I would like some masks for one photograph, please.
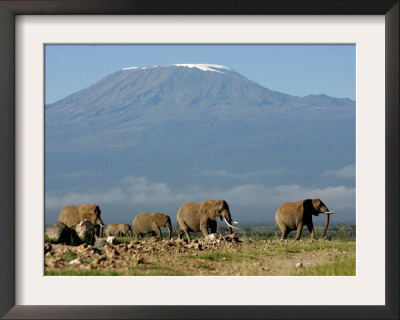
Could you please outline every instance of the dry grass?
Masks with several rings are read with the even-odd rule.
[[[302,241],[254,240],[243,238],[236,242],[223,241],[207,243],[200,240],[196,243],[189,245],[184,242],[172,241],[155,242],[150,240],[138,242],[134,241],[129,244],[124,243],[99,249],[88,245],[77,247],[54,245],[45,258],[45,275],[52,276],[78,275],[87,276],[91,275],[152,276],[243,276],[294,276],[298,275],[321,276],[354,276],[356,262],[355,241],[341,240],[328,241],[322,240],[315,241],[307,240]],[[71,265],[67,263],[74,257],[78,257],[84,262],[79,265]],[[296,267],[300,262],[302,267]]]

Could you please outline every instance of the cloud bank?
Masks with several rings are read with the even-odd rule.
[[[133,208],[137,207],[144,208],[157,208],[162,212],[169,207],[175,213],[181,204],[190,201],[200,202],[209,199],[224,199],[229,203],[232,213],[235,212],[235,219],[265,220],[267,215],[271,220],[279,204],[310,198],[319,198],[332,210],[355,211],[356,189],[343,186],[330,186],[322,188],[315,188],[297,185],[285,185],[269,188],[261,184],[238,184],[225,189],[219,188],[211,188],[196,186],[191,186],[180,189],[173,189],[164,182],[153,182],[144,176],[140,177],[126,176],[117,186],[103,190],[89,190],[82,192],[72,190],[60,193],[47,192],[45,198],[46,210],[53,210],[59,212],[64,206],[71,204],[96,203],[101,206]]]
[[[333,176],[338,178],[353,179],[356,177],[356,169],[355,165],[348,165],[344,167],[336,170],[328,170],[324,172],[324,175],[327,176]]]

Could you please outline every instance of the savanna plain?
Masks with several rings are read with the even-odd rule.
[[[324,239],[311,240],[309,232],[304,229],[301,241],[294,241],[295,232],[292,232],[287,240],[280,240],[280,233],[273,226],[244,226],[234,234],[228,236],[226,228],[219,227],[217,233],[205,238],[201,233],[193,234],[192,242],[174,239],[158,241],[156,238],[148,236],[138,241],[133,238],[123,237],[116,237],[113,243],[100,247],[84,244],[79,246],[45,243],[44,252],[45,276],[356,276],[356,226],[340,223],[330,227]],[[315,226],[317,237],[322,234],[323,227]]]

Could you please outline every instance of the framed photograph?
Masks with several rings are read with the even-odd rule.
[[[399,44],[399,1],[263,1],[247,4],[237,1],[162,2],[151,1],[0,1],[1,29],[1,95],[2,157],[1,212],[6,227],[1,234],[2,261],[1,314],[4,318],[194,318],[263,318],[294,319],[318,317],[382,319],[398,317],[398,246]],[[171,217],[157,227],[168,227],[170,236],[177,219],[179,239],[161,242],[114,239],[106,258],[86,257],[53,244],[42,246],[48,227],[55,223],[63,206],[93,202],[101,204],[102,216],[86,223],[103,234],[102,228],[113,222],[132,224],[132,233],[142,237],[139,222],[131,221],[140,211],[163,212]],[[302,208],[315,217],[293,227],[285,219],[291,203],[277,209],[281,203],[300,198],[321,198],[302,202]],[[196,228],[184,215],[195,207],[204,215],[212,204],[216,220],[210,215]],[[156,262],[147,250],[157,250],[169,267]],[[321,271],[316,261],[332,261],[331,272]],[[274,235],[268,235],[262,222],[274,224],[278,224]],[[122,250],[132,253],[131,260],[114,258]],[[200,201],[224,198],[222,210],[216,210],[217,203]],[[344,246],[335,238],[354,237]],[[74,222],[63,220],[68,229],[77,230]],[[201,231],[201,237],[190,240],[191,231]],[[314,88],[309,80],[314,73],[319,77]],[[157,229],[142,232],[162,237]],[[107,238],[94,244],[97,249],[105,244]],[[196,200],[178,211],[179,204]],[[202,239],[209,231],[216,239]],[[316,243],[308,237],[321,237]]]

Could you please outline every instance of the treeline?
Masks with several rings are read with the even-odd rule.
[[[266,240],[281,239],[281,233],[279,228],[275,228],[275,225],[241,224],[240,229],[233,232],[240,238],[246,237],[255,240]],[[356,236],[356,224],[351,224],[339,223],[335,225],[330,224],[327,231],[325,238],[332,240],[355,240]],[[314,226],[317,238],[321,238],[323,232],[324,226]],[[302,232],[302,239],[306,240],[310,238],[310,233],[305,225]],[[224,235],[228,235],[228,228],[222,225],[217,228],[217,232]],[[205,238],[201,232],[191,234],[193,239],[198,239]],[[288,239],[294,239],[296,235],[296,231],[293,231],[289,234]],[[163,238],[168,238],[168,232],[162,229]],[[149,239],[149,235],[144,238]],[[176,233],[173,237],[176,238]]]
[[[263,226],[255,225],[243,225],[240,230],[235,230],[235,232],[239,237],[243,237],[252,238],[255,240],[261,240],[280,239],[281,235],[280,230],[273,225],[267,225]],[[339,223],[335,225],[329,225],[325,238],[332,240],[338,239],[343,240],[355,240],[356,236],[356,224],[351,224]],[[314,226],[317,238],[320,238],[322,235],[324,227],[322,226]],[[306,239],[310,237],[310,234],[307,228],[308,227],[304,227],[302,233],[302,239]],[[217,228],[217,232],[224,234],[228,234],[228,229],[222,226]],[[289,234],[288,239],[294,239],[296,235],[296,231],[293,231]]]

